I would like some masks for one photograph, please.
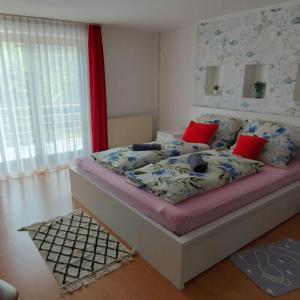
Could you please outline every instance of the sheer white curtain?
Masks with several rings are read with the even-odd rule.
[[[10,175],[18,175],[72,163],[78,156],[87,155],[90,151],[89,91],[87,29],[86,25],[43,20],[5,16],[0,16],[0,179]]]

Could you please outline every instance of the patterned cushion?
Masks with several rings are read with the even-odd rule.
[[[274,141],[285,141],[286,139],[291,137],[291,129],[277,122],[266,121],[262,120],[247,120],[244,129],[243,127],[243,132],[255,135]]]
[[[259,160],[268,165],[284,169],[288,169],[288,166],[291,161],[295,158],[296,150],[296,149],[295,145],[291,139],[288,139],[284,142],[268,142],[262,152],[259,158]]]
[[[264,163],[272,166],[280,168],[287,169],[290,162],[295,157],[296,153],[296,146],[292,139],[292,129],[277,122],[273,122],[261,120],[247,120],[244,129],[239,133],[245,135],[253,135],[265,138],[269,141],[264,148],[259,158]]]
[[[289,127],[287,128],[291,129],[291,135],[292,139],[295,144],[297,149],[296,150],[296,159],[300,159],[300,124],[299,126],[295,126],[286,124],[281,124],[285,127]]]
[[[196,121],[203,123],[210,123],[219,124],[219,128],[211,144],[211,148],[218,150],[218,151],[228,149],[235,141],[239,131],[243,125],[243,121],[232,117],[213,114],[205,114],[197,117]]]

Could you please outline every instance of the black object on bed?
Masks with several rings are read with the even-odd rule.
[[[202,173],[206,172],[208,165],[208,163],[204,161],[201,154],[199,153],[194,153],[189,156],[188,161],[194,172],[198,173]]]
[[[159,144],[133,144],[132,146],[132,150],[135,151],[146,151],[157,150],[161,150],[161,145]]]

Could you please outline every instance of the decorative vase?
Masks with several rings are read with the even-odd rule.
[[[259,99],[264,98],[264,96],[265,88],[261,88],[263,89],[256,89],[255,92],[255,98]]]
[[[213,95],[216,96],[218,96],[220,91],[219,90],[215,90],[214,88],[213,93]]]

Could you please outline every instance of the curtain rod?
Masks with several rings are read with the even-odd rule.
[[[0,11],[0,16],[16,17],[23,18],[39,20],[44,21],[49,20],[47,21],[52,21],[68,23],[76,24],[93,25],[100,25],[97,23],[93,23],[78,21],[66,20],[50,18],[42,17],[37,17],[31,16],[19,15],[13,14],[1,13]]]

